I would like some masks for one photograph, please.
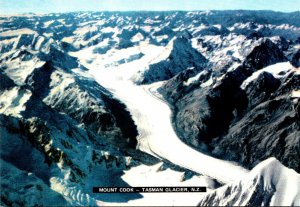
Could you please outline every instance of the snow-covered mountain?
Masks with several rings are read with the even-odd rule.
[[[199,206],[296,206],[300,205],[299,191],[300,181],[300,176],[294,171],[283,166],[279,161],[274,158],[270,158],[262,162],[253,169],[245,179],[228,185],[223,186],[214,191],[207,194],[202,197]],[[286,179],[288,177],[291,179]]]
[[[300,53],[300,12],[284,13],[268,11],[217,11],[173,12],[82,12],[57,14],[0,16],[0,115],[1,159],[1,206],[127,205],[278,205],[299,205],[300,139],[300,83],[299,79]],[[208,187],[208,194],[92,194],[92,186],[144,186],[190,186],[203,185]]]
[[[193,69],[193,71],[198,72],[202,71],[205,67],[207,62],[206,58],[194,49],[189,41],[188,37],[181,36],[172,41],[168,44],[172,44],[172,49],[168,58],[165,60],[149,65],[149,69],[144,72],[142,82],[143,84],[156,82],[159,81],[167,80],[171,78],[177,74],[189,68]]]

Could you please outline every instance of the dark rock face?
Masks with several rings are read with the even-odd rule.
[[[300,171],[299,151],[300,147],[299,133],[298,109],[299,101],[296,99],[288,98],[292,90],[299,90],[300,84],[295,82],[299,79],[299,75],[293,74],[281,81],[275,78],[270,74],[264,72],[259,75],[257,79],[249,84],[245,89],[246,97],[248,101],[247,108],[243,110],[242,115],[234,119],[229,126],[229,131],[218,139],[214,140],[212,146],[216,149],[214,153],[222,158],[226,156],[231,160],[235,160],[250,168],[254,167],[257,163],[268,157],[274,156],[287,166],[294,169],[298,172]]]
[[[3,90],[8,89],[16,85],[15,84],[13,81],[14,80],[12,80],[1,72],[0,73],[0,90]]]
[[[160,92],[165,94],[166,97],[168,97],[168,101],[172,103],[173,104],[180,99],[183,95],[188,93],[196,88],[198,88],[201,82],[202,83],[208,81],[211,75],[211,71],[209,70],[204,70],[199,77],[198,80],[193,83],[189,84],[188,86],[183,83],[189,80],[188,79],[196,75],[199,72],[193,69],[188,69],[183,71],[177,75],[166,82],[159,90]],[[176,88],[176,90],[172,89]]]
[[[225,27],[221,25],[220,28],[218,28],[214,26],[206,26],[208,27],[196,33],[195,36],[202,35],[200,36],[209,35],[227,35],[229,32],[229,30]]]
[[[34,41],[34,35],[30,34],[31,35],[27,35],[23,34],[24,35],[21,35],[18,37],[18,41],[16,42],[14,47],[16,48],[20,48],[22,46],[28,46],[32,45],[32,44]]]
[[[52,45],[50,45],[50,48],[48,53],[47,54],[43,53],[39,53],[39,58],[44,61],[52,62],[55,65],[62,68],[67,69],[65,70],[79,67],[79,65],[76,58],[73,57],[69,55],[65,52],[61,50],[58,46]]]
[[[216,84],[214,88],[203,88],[198,86],[186,95],[184,95],[177,101],[175,105],[179,112],[175,116],[175,122],[180,132],[184,136],[186,140],[192,140],[191,143],[198,143],[202,141],[207,142],[213,138],[225,132],[228,128],[228,126],[233,118],[233,111],[236,110],[238,114],[247,106],[247,100],[244,92],[238,87],[242,79],[245,79],[247,71],[242,67],[240,67],[234,71],[227,74],[220,83]],[[198,145],[192,144],[196,147]],[[192,128],[192,134],[190,131]]]
[[[281,84],[281,81],[277,79],[271,74],[267,72],[262,72],[257,78],[255,82],[250,82],[247,86],[245,90],[248,100],[248,108],[251,109],[255,107],[256,105],[265,101],[270,97],[272,93],[276,91]]]
[[[246,78],[249,71],[242,68],[244,67],[240,67],[232,72],[227,73],[223,79],[220,84],[216,84],[214,88],[210,89],[206,98],[211,113],[207,116],[203,118],[208,131],[204,134],[203,138],[206,137],[209,139],[217,136],[227,131],[229,123],[233,118],[233,111],[236,110],[238,116],[245,107],[247,103],[247,100],[243,91],[239,87],[242,80]]]
[[[46,62],[43,66],[39,68],[35,68],[33,72],[27,76],[26,80],[25,81],[26,86],[33,92],[34,96],[36,96],[39,98],[41,98],[46,95],[49,91],[49,86],[51,79],[51,75],[54,71],[55,70],[53,66],[50,63]]]
[[[220,156],[225,156],[229,159],[238,161],[251,168],[267,157],[275,156],[278,159],[285,165],[300,172],[299,153],[300,133],[297,121],[298,112],[294,109],[298,108],[299,103],[295,104],[286,97],[282,97],[276,99],[264,102],[250,111],[240,120],[230,127],[227,135],[223,136],[219,142],[213,144],[216,148],[216,154]]]
[[[67,206],[68,204],[67,200],[60,194],[51,189],[48,185],[42,182],[40,178],[33,174],[28,174],[28,172],[21,170],[17,168],[13,165],[1,159],[0,161],[1,165],[1,170],[0,168],[1,176],[1,205],[8,206],[31,206],[32,204],[35,206],[41,205],[46,206],[55,206],[53,205]],[[19,181],[17,185],[12,185],[17,181]],[[16,200],[16,195],[20,196]]]
[[[274,64],[278,62],[282,62],[286,61],[286,59],[283,53],[278,47],[278,46],[268,39],[266,39],[266,40],[252,50],[252,52],[247,56],[245,61],[244,64],[245,67],[252,68],[257,69],[255,70],[261,69],[269,65]]]
[[[65,168],[71,167],[71,180],[75,181],[75,180],[79,181],[86,176],[85,173],[80,170],[78,165],[73,163],[63,150],[56,148],[53,143],[53,140],[57,140],[53,136],[53,130],[50,125],[39,118],[24,119],[20,118],[16,118],[9,116],[1,115],[0,118],[2,124],[1,129],[3,136],[1,146],[4,149],[1,154],[1,158],[18,168],[18,169],[31,172],[40,179],[49,186],[49,180],[51,176],[50,169],[58,163],[64,163]]]
[[[300,50],[299,50],[292,55],[291,64],[295,67],[300,67]]]
[[[127,110],[126,111],[126,106],[113,98],[109,96],[103,96],[102,98],[105,100],[106,104],[110,111],[113,116],[116,117],[116,125],[121,131],[122,136],[123,138],[128,140],[128,143],[126,143],[125,147],[129,147],[133,149],[136,147],[137,143],[136,137],[138,136],[138,132],[135,124],[131,118],[131,116]],[[116,146],[123,146],[119,144],[121,143],[120,142],[117,138],[116,142]]]
[[[283,51],[287,51],[288,50],[291,43],[291,41],[288,41],[284,38],[279,36],[277,40],[278,41],[274,41],[275,43],[279,48],[280,49]]]
[[[189,72],[181,73],[168,81],[160,90],[170,103],[174,104],[174,114],[173,119],[175,128],[184,141],[196,148],[209,152],[218,157],[240,162],[245,166],[251,168],[264,159],[271,156],[275,156],[286,165],[298,171],[300,162],[299,157],[299,127],[297,123],[297,112],[294,110],[299,106],[287,97],[291,92],[299,87],[299,83],[295,82],[299,75],[291,75],[283,80],[276,79],[272,74],[265,72],[260,73],[256,79],[248,84],[245,89],[241,89],[241,84],[256,71],[263,68],[276,63],[286,61],[284,54],[274,43],[267,39],[252,49],[245,58],[244,62],[234,70],[226,72],[221,78],[214,78],[214,73],[206,73],[210,76],[200,76],[196,82],[190,85],[186,86],[182,83],[187,79]],[[212,83],[206,87],[200,86],[212,75]]]
[[[173,48],[170,55],[167,60],[162,61],[158,63],[150,65],[148,70],[144,74],[144,78],[142,82],[143,84],[152,83],[158,81],[167,80],[171,78],[177,74],[189,68],[194,68],[195,71],[202,71],[205,66],[207,62],[206,58],[203,56],[192,47],[190,41],[185,37],[180,37],[175,40],[173,44]]]
[[[251,32],[247,37],[247,38],[252,39],[258,39],[264,37],[262,33],[260,32]]]
[[[176,107],[180,109],[184,106],[189,107],[186,103],[193,103],[191,109],[194,113],[198,114],[197,109],[199,107],[207,108],[203,114],[205,122],[204,127],[201,131],[205,128],[204,134],[207,138],[208,133],[205,131],[211,127],[206,127],[207,125],[211,125],[214,134],[209,137],[214,137],[226,130],[223,126],[228,125],[232,118],[232,112],[235,108],[240,110],[246,106],[247,102],[244,92],[240,88],[240,86],[244,80],[248,77],[256,70],[277,62],[281,62],[285,60],[283,53],[278,48],[275,44],[268,40],[266,40],[259,45],[253,48],[253,49],[246,58],[243,64],[234,70],[227,73],[225,75],[219,82],[216,82],[214,88],[203,88],[195,86],[191,93],[195,93],[193,95],[188,93],[188,90],[183,90],[177,85],[177,89],[171,86],[176,86],[173,82],[183,82],[182,75],[179,75],[169,81],[162,88],[162,93],[164,93],[169,100],[178,101],[175,105],[180,105]],[[176,94],[182,99],[177,99],[169,94]],[[200,84],[206,81],[207,77],[202,80],[198,80]],[[198,100],[199,94],[203,94],[199,97],[204,97],[205,101],[200,98]],[[201,104],[195,103],[197,100],[201,102]],[[186,111],[191,111],[186,109],[187,110],[180,110],[181,112]],[[186,118],[191,115],[188,113]],[[215,116],[215,119],[210,119]],[[215,129],[216,127],[221,129]],[[184,121],[180,120],[179,122]],[[180,92],[184,91],[184,93]]]

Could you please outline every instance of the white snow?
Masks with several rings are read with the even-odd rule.
[[[53,20],[49,20],[51,21],[44,22],[44,27],[46,28],[50,26],[48,25],[50,25],[55,21]]]
[[[65,24],[65,19],[57,19],[57,21],[63,24]]]
[[[17,117],[21,117],[20,113],[25,110],[25,103],[28,101],[32,94],[29,90],[25,89],[26,90],[20,90],[20,87],[15,87],[9,90],[5,90],[0,93],[0,113],[2,113],[6,115],[11,115]]]
[[[29,34],[38,35],[38,33],[30,29],[26,28],[21,28],[23,29],[11,30],[10,30],[0,33],[0,36],[4,37],[13,36],[18,36],[22,34]]]
[[[72,43],[74,41],[74,37],[65,37],[61,40],[64,42],[68,43]]]
[[[18,37],[15,37],[13,38],[3,40],[0,42],[0,46],[4,46],[10,44],[12,44],[13,45],[16,41],[17,43]]]
[[[102,31],[100,32],[105,33],[111,33],[111,32],[115,33],[119,33],[121,31],[116,27],[112,28],[114,27],[106,27],[100,30]]]
[[[294,98],[300,98],[300,90],[294,90],[293,92],[292,90],[291,97]]]
[[[92,21],[86,21],[78,24],[78,27],[83,27],[89,25],[96,25],[96,24],[101,22],[104,23],[106,22],[104,20],[96,21],[98,20],[94,20]]]
[[[232,60],[232,57],[241,61],[243,61],[245,57],[245,54],[249,53],[252,49],[252,48],[258,44],[258,43],[246,38],[246,36],[242,35],[238,35],[230,33],[229,35],[220,39],[220,35],[210,36],[212,35],[207,35],[203,37],[202,36],[203,41],[205,44],[214,45],[215,49],[212,51],[207,50],[207,47],[203,47],[201,43],[199,45],[198,43],[198,39],[193,37],[192,42],[192,47],[199,51],[199,52],[212,62],[216,64],[217,66],[221,67],[228,63],[228,62]]]
[[[43,36],[39,36],[37,37],[38,39],[35,45],[35,50],[39,50],[41,47],[41,46],[45,39]]]
[[[155,37],[157,40],[159,42],[163,40],[168,38],[168,35],[163,35],[159,36],[155,36]]]
[[[130,41],[134,42],[138,42],[144,39],[144,36],[140,33],[138,33],[130,39],[132,40]]]
[[[51,87],[49,95],[43,100],[46,102],[51,102],[51,99],[55,99],[57,103],[58,101],[59,103],[59,99],[63,99],[64,97],[63,95],[65,91],[65,87],[66,89],[70,84],[75,82],[75,81],[72,75],[61,72],[58,70],[57,70],[51,74],[51,81],[49,86]]]
[[[150,25],[155,23],[159,23],[162,21],[158,20],[154,20],[150,18],[148,18],[143,22],[146,24],[150,24]]]
[[[21,62],[20,57],[17,58],[11,61],[9,61],[5,64],[7,64],[10,66],[3,72],[6,74],[17,84],[19,85],[23,85],[28,75],[32,73],[32,71],[36,68],[42,67],[45,63],[44,61],[40,61],[37,57],[34,57],[33,59],[26,61],[22,61]],[[19,69],[21,68],[22,70]]]
[[[289,63],[291,62],[283,62],[281,63],[277,63],[269,66],[265,68],[259,70],[255,72],[242,83],[241,88],[241,89],[245,89],[249,83],[253,81],[258,78],[258,77],[261,73],[266,72],[270,73],[276,78],[281,78],[286,76],[291,70],[292,72],[293,66]]]
[[[201,76],[207,74],[207,71],[205,70],[203,71],[202,71],[193,77],[189,78],[188,80],[183,82],[183,85],[188,86],[191,84],[196,83]],[[213,80],[211,76],[206,82],[201,83],[200,87],[205,88],[203,87],[207,87],[213,84]]]
[[[166,59],[169,57],[173,48],[173,44],[176,38],[174,38],[169,41],[169,43],[165,46],[167,47],[164,47],[162,51],[158,53],[154,59],[149,62],[149,66],[150,64],[154,64]],[[157,51],[153,51],[154,54]]]
[[[143,187],[157,187],[166,186],[170,187],[174,186],[178,187],[183,186],[207,186],[208,193],[214,186],[214,181],[207,177],[203,176],[194,176],[190,179],[182,182],[183,173],[169,169],[163,170],[159,170],[162,164],[161,162],[152,166],[140,165],[136,167],[133,167],[129,170],[124,171],[125,173],[122,177],[123,180],[127,182],[130,186]],[[130,201],[126,203],[122,203],[122,206],[187,206],[196,206],[199,201],[199,193],[142,193],[143,198]],[[105,203],[106,206],[120,205],[121,204],[115,203]]]
[[[150,32],[152,29],[152,27],[150,26],[141,26],[140,28],[146,32]]]
[[[213,79],[211,76],[210,79],[200,85],[203,89],[204,88],[212,85],[213,83]]]
[[[222,28],[223,27],[219,24],[214,24],[216,25],[212,25],[220,30]]]
[[[199,205],[224,206],[246,206],[250,205],[269,206],[300,206],[300,175],[293,170],[282,165],[279,161],[274,158],[270,158],[258,164],[255,168],[251,170],[249,174],[242,179],[224,186],[206,194],[200,195],[199,200],[200,201]]]
[[[88,45],[91,42],[95,40],[96,40],[101,37],[101,33],[100,32],[95,35],[94,35],[87,40],[84,40],[82,36],[87,33],[92,31],[96,31],[98,29],[94,27],[85,27],[87,28],[80,29],[75,31],[74,33],[76,33],[76,36],[65,37],[61,40],[64,42],[68,43],[72,43],[73,45],[74,46],[78,48],[84,46]]]
[[[281,24],[283,25],[276,26],[272,25],[274,28],[275,26],[275,29],[287,30],[300,31],[300,28],[293,25],[285,24]]]
[[[279,161],[274,158],[270,158],[260,163],[250,172],[249,176],[255,177],[260,176],[263,178],[264,186],[273,186],[276,190],[271,200],[270,206],[300,206],[300,175],[293,170],[283,166]]]
[[[45,33],[47,32],[43,33],[44,36],[50,38],[53,36],[53,33]]]
[[[213,42],[211,43],[218,45],[216,44],[221,44],[223,40],[222,39],[221,35],[206,35],[205,37],[205,41],[209,42]]]
[[[62,179],[57,177],[53,177],[51,178],[50,179],[51,189],[59,193],[65,197],[65,198],[69,203],[70,204],[76,206],[96,206],[94,205],[101,206],[98,204],[102,204],[103,203],[99,203],[88,194],[84,193],[81,189],[79,189],[75,186],[68,186],[68,184]]]
[[[99,29],[95,26],[92,26],[88,25],[84,27],[80,27],[74,31],[74,34],[79,35],[83,35],[90,32],[96,31]]]
[[[196,82],[197,80],[198,82],[199,77],[206,71],[202,71],[196,75],[195,76],[190,78],[182,83],[184,84],[182,85],[189,86],[191,84]],[[193,68],[195,67],[191,68],[189,69],[195,69]]]
[[[115,72],[119,73],[119,79],[132,79],[133,81],[137,81],[141,78],[140,75],[149,65],[160,61],[166,59],[169,55],[173,46],[173,40],[165,47],[152,45],[145,41],[136,46],[124,49],[112,49],[104,54],[93,54],[92,47],[77,52],[69,53],[72,55],[81,59],[82,65],[90,68],[99,69],[103,69],[107,68],[111,72],[115,73]],[[139,54],[141,53],[145,55],[137,60],[120,64],[117,62],[123,59],[127,59],[133,55]],[[88,63],[92,60],[92,64]]]

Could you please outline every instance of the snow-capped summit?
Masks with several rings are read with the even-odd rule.
[[[199,206],[296,206],[300,205],[300,175],[293,170],[285,167],[275,158],[270,158],[258,164],[254,169],[250,171],[249,175],[242,180],[222,187],[205,195],[200,198]]]
[[[177,38],[173,40],[172,47],[170,54],[167,59],[157,63],[150,65],[148,70],[145,71],[143,75],[144,77],[142,83],[151,83],[159,81],[167,80],[171,78],[177,74],[189,68],[193,68],[194,70],[199,72],[204,69],[207,63],[207,59],[192,47],[191,42],[188,38],[188,33]]]

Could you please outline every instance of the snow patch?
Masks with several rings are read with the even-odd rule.
[[[112,28],[114,27],[106,27],[100,30],[102,31],[100,32],[105,33],[118,33],[121,31],[116,27]]]
[[[140,33],[138,33],[130,39],[132,40],[130,41],[134,42],[138,42],[143,40],[144,38],[144,36]]]
[[[44,27],[46,28],[50,26],[50,25],[56,21],[53,20],[49,20],[51,21],[44,22]]]
[[[26,109],[25,103],[29,100],[32,94],[31,91],[30,91],[26,89],[21,90],[20,87],[15,87],[9,90],[6,90],[0,93],[0,113],[2,113],[6,115],[11,115],[17,117],[21,117],[21,115],[20,113]]]
[[[183,83],[184,86],[189,86],[191,84],[196,82],[196,80],[197,82],[199,78],[203,73],[204,75],[205,71],[202,71],[199,73],[193,77],[192,77],[185,81]],[[194,69],[194,67],[190,67],[192,68],[187,68],[190,69]]]
[[[300,90],[294,90],[293,92],[292,90],[291,97],[294,98],[300,98]]]
[[[10,30],[0,33],[0,37],[7,37],[18,36],[23,34],[30,35],[28,34],[34,35],[38,35],[38,33],[37,32],[27,28],[21,28],[23,29],[11,30]]]
[[[293,67],[290,63],[291,62],[284,62],[282,63],[278,63],[267,67],[259,70],[255,72],[242,83],[241,88],[242,89],[244,90],[250,82],[256,80],[261,73],[266,72],[270,73],[276,78],[280,78],[285,77],[290,73],[288,72],[292,71]]]

